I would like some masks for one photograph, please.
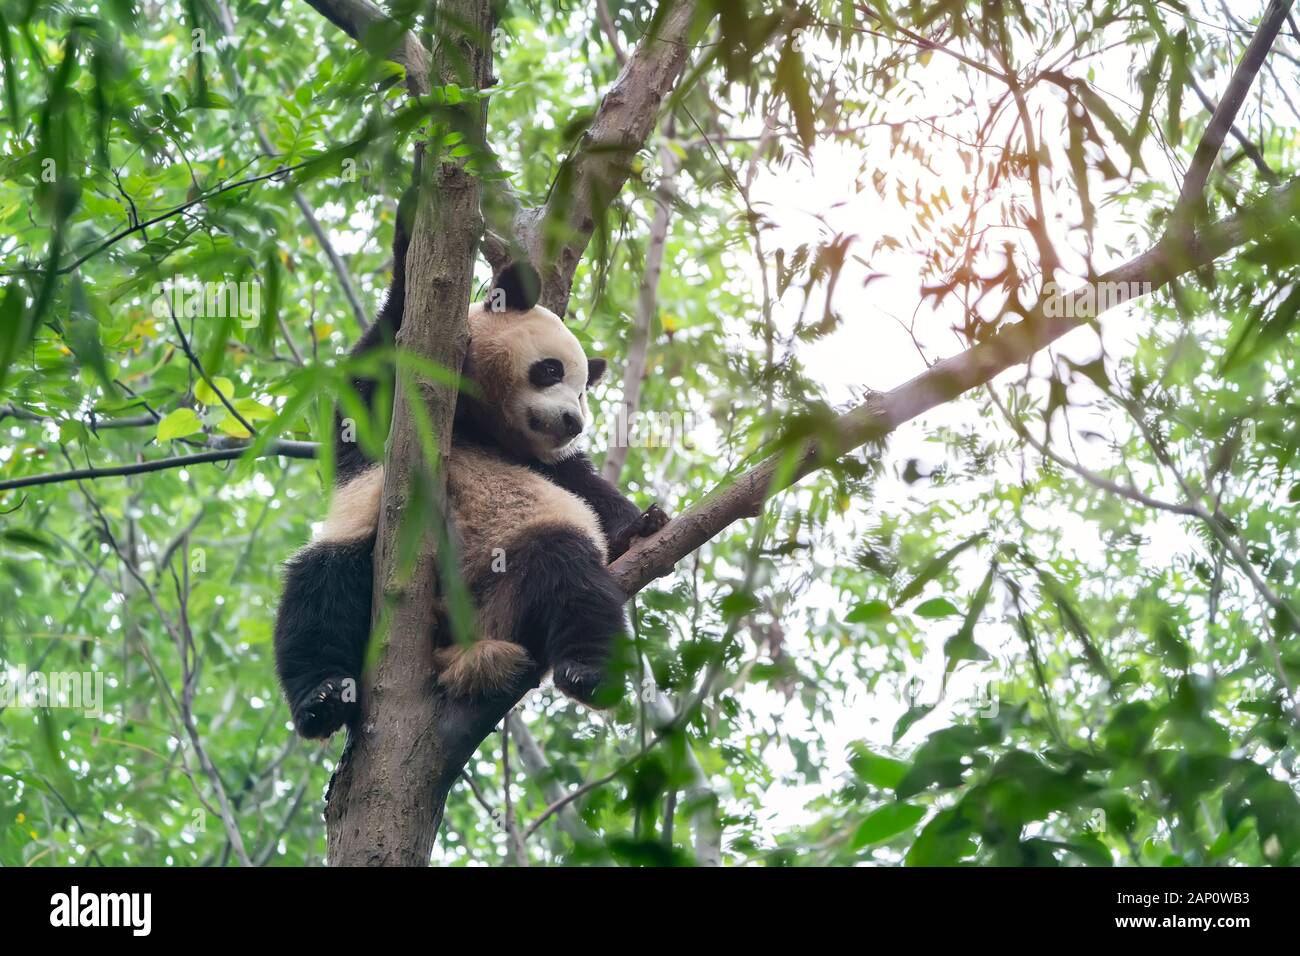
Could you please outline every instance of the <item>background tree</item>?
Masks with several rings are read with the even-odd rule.
[[[106,675],[102,717],[18,699],[1,716],[0,858],[7,862],[314,863],[327,852],[317,802],[331,773],[329,857],[335,862],[906,863],[1291,863],[1300,849],[1295,759],[1297,707],[1294,324],[1297,313],[1296,25],[1286,2],[1244,15],[1219,3],[911,4],[671,2],[642,6],[316,3],[197,3],[0,5],[3,88],[0,511],[0,563],[12,583],[0,644],[8,689],[37,672]],[[440,570],[438,469],[474,278],[522,253],[542,268],[545,301],[623,369],[602,397],[625,415],[690,416],[689,446],[616,448],[604,463],[642,501],[661,500],[677,519],[613,566],[628,593],[641,667],[627,702],[600,718],[543,691],[457,706],[428,689],[428,594]],[[389,458],[377,589],[385,641],[356,741],[308,748],[289,736],[268,653],[279,562],[306,538],[333,468],[321,436],[351,370],[343,356],[388,283],[387,232],[418,153],[424,194],[415,231],[392,429],[356,409],[359,439]],[[219,316],[166,286],[229,283],[259,301],[243,313]],[[831,350],[861,355],[863,393],[812,372]],[[830,183],[835,203],[801,217],[788,201]]]

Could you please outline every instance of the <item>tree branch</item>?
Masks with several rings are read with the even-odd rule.
[[[722,862],[722,831],[717,818],[718,799],[692,747],[687,742],[684,748],[685,761],[691,781],[686,789],[687,801],[692,804],[691,821],[695,836],[696,861],[699,866],[718,867]],[[647,666],[645,679],[652,685],[643,689],[653,692],[650,704],[655,720],[661,725],[668,725],[675,720],[677,711],[672,701],[657,686],[653,686],[653,672]]]
[[[306,0],[312,7],[372,53],[382,55],[406,69],[408,87],[414,95],[429,93],[430,56],[418,39],[380,8],[366,0]]]
[[[1192,162],[1184,179],[1179,198],[1169,220],[1169,233],[1176,236],[1191,226],[1197,206],[1201,201],[1211,169],[1256,76],[1262,66],[1291,6],[1291,0],[1272,0],[1233,75],[1224,96],[1218,105],[1194,154]]]
[[[159,419],[154,415],[141,415],[115,419],[96,420],[92,417],[84,421],[77,418],[93,432],[103,429],[115,429],[153,426]],[[56,422],[60,420],[52,416],[30,411],[10,403],[0,406],[0,421],[8,417],[23,421],[36,422]]]
[[[1230,127],[1230,131],[1241,147],[1244,154],[1253,162],[1261,176],[1269,185],[1276,186],[1281,182],[1265,160],[1259,148],[1234,122]],[[1217,111],[1217,107],[1204,91],[1194,75],[1189,71],[1188,82],[1206,110],[1213,114]]]
[[[553,770],[540,746],[516,711],[512,711],[504,718],[511,737],[517,742],[520,759],[526,771],[539,786],[549,805],[562,800],[565,795],[563,787],[556,781]],[[599,846],[599,841],[594,833],[581,821],[571,807],[567,806],[560,810],[557,822],[560,829],[578,845]]]
[[[620,65],[625,64],[627,60],[627,55],[620,41],[616,26],[608,4],[608,0],[597,0],[596,5],[598,18],[602,28]]]
[[[562,163],[545,206],[520,212],[515,221],[517,235],[542,277],[542,304],[561,316],[566,311],[574,274],[596,226],[596,218],[612,202],[630,175],[633,155],[644,146],[656,123],[661,102],[673,88],[685,65],[688,49],[686,41],[697,10],[697,0],[663,0],[668,10],[660,17],[657,31],[646,34],[601,102],[593,120],[574,152]]]
[[[670,573],[677,562],[740,518],[755,514],[769,497],[847,451],[872,440],[879,440],[903,423],[992,379],[999,373],[1028,360],[1036,351],[1089,321],[1101,308],[1090,311],[1083,287],[1062,298],[1055,317],[1044,316],[1041,302],[1030,318],[1006,328],[961,354],[945,359],[891,392],[876,394],[835,421],[831,441],[805,442],[783,474],[786,453],[774,454],[669,522],[658,534],[637,544],[610,566],[617,581],[630,596],[656,578]],[[1099,303],[1108,309],[1140,294],[1140,290],[1154,291],[1179,275],[1209,263],[1231,249],[1262,236],[1277,224],[1295,219],[1300,212],[1300,178],[1195,235],[1192,256],[1172,256],[1161,244],[1098,277],[1092,285],[1108,284],[1125,292]]]
[[[183,352],[194,369],[197,370],[204,383],[216,394],[221,403],[226,409],[248,433],[249,437],[256,436],[256,431],[252,426],[234,406],[229,399],[208,374],[204,368],[200,359],[193,351],[174,311],[169,303],[168,308],[174,329],[178,336]]]
[[[190,455],[171,457],[102,468],[89,468],[21,477],[0,481],[0,492],[18,488],[65,482],[124,476],[187,467],[192,465],[237,459],[245,455],[250,445],[243,444],[235,447],[224,448]],[[318,446],[315,442],[273,440],[263,447],[256,457],[282,457],[308,459],[316,457]]]
[[[1132,486],[1123,484],[1091,470],[1081,464],[1058,453],[1045,443],[1035,438],[1026,427],[1001,400],[991,383],[986,386],[992,401],[1010,427],[1029,445],[1043,457],[1074,473],[1087,483],[1110,494],[1127,499],[1148,508],[1186,516],[1195,516],[1197,512],[1194,507],[1156,498]]]

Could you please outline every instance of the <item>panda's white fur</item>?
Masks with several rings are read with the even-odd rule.
[[[508,423],[529,441],[531,453],[541,462],[555,463],[578,451],[591,418],[587,401],[588,360],[578,340],[554,313],[538,305],[523,311],[490,308],[487,301],[469,307],[470,359],[477,383],[485,390],[484,402],[501,411]],[[548,359],[557,359],[564,365],[564,380],[541,391],[528,388],[529,371],[535,363]],[[576,436],[564,434],[561,424],[564,414],[576,415],[581,427]]]
[[[352,542],[367,537],[375,532],[382,495],[384,470],[382,465],[375,465],[357,477],[341,485],[335,490],[326,519],[314,539],[316,543]]]
[[[572,526],[588,537],[604,556],[607,552],[606,540],[594,511],[581,499],[525,468],[504,462],[471,446],[453,446],[447,477],[448,496],[459,533],[464,540],[462,560],[466,577],[484,573],[498,549],[507,550],[511,542],[537,526],[560,524]],[[384,478],[384,466],[375,465],[336,490],[325,521],[314,543],[350,543],[366,538],[376,533]]]

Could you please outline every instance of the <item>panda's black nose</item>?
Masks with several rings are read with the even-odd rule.
[[[565,412],[562,416],[562,423],[564,431],[568,437],[576,437],[582,430],[582,424],[579,418],[571,413]]]

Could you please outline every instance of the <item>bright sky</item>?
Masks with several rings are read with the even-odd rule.
[[[870,258],[872,270],[887,274],[863,289],[867,269],[850,258],[836,290],[835,305],[843,320],[838,330],[814,344],[800,344],[799,355],[810,377],[822,383],[828,399],[840,406],[856,402],[865,387],[882,392],[896,387],[924,370],[927,364],[965,349],[951,329],[961,321],[960,303],[952,296],[939,312],[928,302],[918,310],[922,280],[916,255],[900,251]],[[916,179],[916,163],[900,151],[892,154],[888,128],[872,130],[866,150],[834,140],[816,146],[811,166],[797,158],[778,169],[765,168],[755,181],[751,201],[776,227],[763,237],[768,254],[807,243],[815,247],[837,233],[854,234],[865,258],[880,235],[908,236],[916,211],[897,204],[893,175],[909,185]],[[928,652],[903,694],[883,682],[875,694],[860,690],[837,708],[833,719],[810,727],[800,706],[789,706],[779,695],[750,690],[745,702],[767,716],[758,726],[778,726],[800,738],[819,737],[826,743],[830,775],[846,773],[849,742],[867,739],[879,752],[887,752],[894,724],[913,702],[936,702],[944,668],[942,645],[957,627],[951,619],[933,623],[927,636]],[[943,447],[926,439],[939,426],[992,430],[975,412],[976,402],[961,399],[905,425],[890,437],[886,473],[877,485],[875,507],[902,513],[909,501],[974,497],[983,489],[972,480],[932,489],[909,485],[897,477],[909,457],[933,465],[944,461]],[[983,625],[976,638],[996,659],[983,667],[965,664],[950,678],[946,702],[912,728],[901,741],[904,751],[951,721],[952,703],[970,711],[969,700],[989,701],[990,684],[1005,667],[998,650],[1018,638],[994,625]],[[955,139],[944,153],[923,127],[911,127],[910,136],[925,139],[936,179],[922,179],[922,193],[943,184],[961,216],[967,208],[959,193],[971,179]],[[807,608],[833,616],[845,612],[844,601],[826,582],[815,583],[785,617],[787,651],[800,660],[818,653],[798,626]],[[778,783],[763,797],[761,815],[776,832],[814,817],[804,809],[809,798],[826,793],[826,778],[813,787]],[[1145,234],[1098,201],[1097,266],[1115,265],[1145,245]],[[966,85],[938,55],[915,85],[935,93],[909,102],[906,117],[953,113],[950,94],[965,93]],[[1101,323],[1110,359],[1132,354],[1142,305],[1128,304],[1103,315]],[[1077,513],[1064,511],[1040,516],[1045,526],[1061,527],[1080,556],[1101,560],[1102,541]],[[1161,514],[1148,526],[1150,559],[1164,564],[1174,552],[1187,552],[1192,545],[1179,522]],[[1071,427],[1126,434],[1130,425],[1102,409],[1072,409]],[[871,520],[857,508],[847,516],[835,547],[824,548],[817,558],[824,565],[835,564],[835,553],[851,553],[855,532]],[[1082,362],[1098,356],[1096,333],[1085,329],[1063,338],[1051,350]],[[947,134],[970,141],[985,112],[979,107],[936,122]],[[779,327],[790,330],[802,304],[802,291],[791,287],[775,312]],[[1095,64],[1098,75],[1131,77],[1127,49]],[[988,568],[971,552],[957,567],[971,594]],[[1104,448],[1077,440],[1086,465],[1100,470],[1113,463]],[[1165,155],[1154,150],[1146,162],[1154,177],[1180,182]],[[772,768],[780,774],[795,770],[790,752],[779,751]],[[953,528],[937,548],[949,546],[981,528]],[[876,169],[890,176],[883,199],[870,184]],[[1059,250],[1072,246],[1060,225],[1052,229]],[[1007,239],[1024,244],[1028,235],[1004,230]],[[814,296],[808,314],[819,315],[823,303]],[[1004,374],[998,381],[1023,377],[1022,367]],[[1048,142],[1062,169],[1061,143]],[[1063,209],[1064,220],[1078,222],[1078,210]],[[990,275],[1001,265],[991,259],[980,271]],[[906,327],[915,317],[916,343]],[[1071,387],[1072,401],[1089,398]],[[1041,354],[1034,368],[1043,371],[1047,360]],[[1018,191],[1028,208],[1028,188]],[[1003,437],[1013,433],[998,421]],[[750,271],[757,290],[757,266]]]

